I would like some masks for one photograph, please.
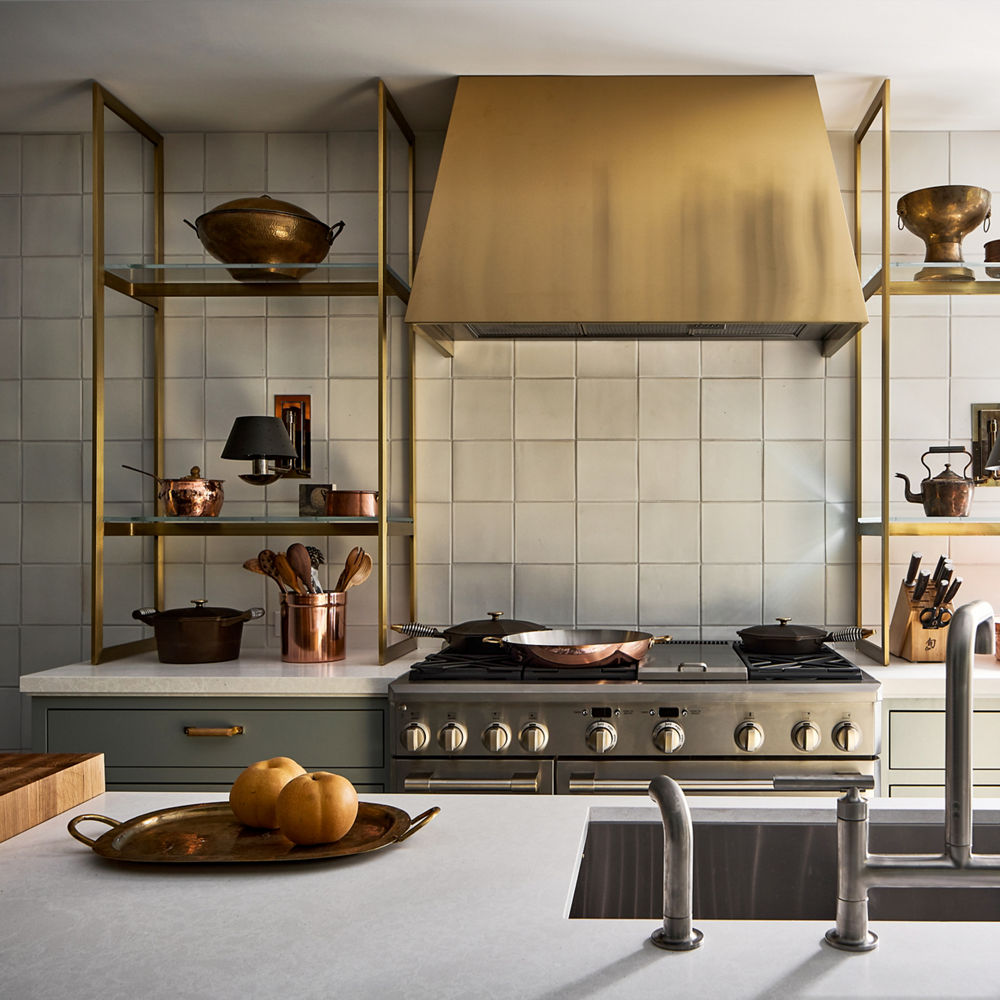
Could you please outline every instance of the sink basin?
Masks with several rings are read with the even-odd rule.
[[[694,919],[801,920],[834,920],[836,904],[836,823],[831,822],[797,822],[694,821],[694,890],[693,911]],[[657,822],[590,821],[570,913],[570,918],[663,920],[663,827]],[[871,920],[1000,921],[1000,889],[877,887],[869,890]],[[873,818],[870,829],[871,853],[940,853],[943,849],[943,823],[878,822]],[[1000,854],[1000,824],[976,824],[973,841],[976,854]]]

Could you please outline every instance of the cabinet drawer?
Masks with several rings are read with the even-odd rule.
[[[373,768],[384,766],[384,712],[378,709],[260,709],[236,708],[161,709],[157,708],[101,709],[50,708],[47,713],[47,745],[49,752],[74,752],[81,747],[104,752],[107,767],[244,767],[250,763],[276,756],[290,756],[308,770],[328,766]],[[208,729],[243,726],[241,736],[186,736],[184,728]]]
[[[890,710],[889,715],[889,766],[893,771],[906,769],[943,770],[945,765],[945,711],[921,710],[914,711]],[[1000,711],[974,711],[972,728],[974,768],[993,769],[1000,768]]]
[[[894,783],[889,786],[888,797],[917,797],[936,798],[944,796],[944,785],[932,785],[902,784]],[[973,798],[989,798],[1000,797],[1000,786],[982,785],[975,785],[973,789]]]

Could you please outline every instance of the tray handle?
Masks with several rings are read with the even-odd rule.
[[[89,847],[94,847],[97,841],[89,838],[77,830],[77,826],[84,821],[91,821],[102,822],[113,828],[121,825],[119,821],[110,818],[99,814],[83,814],[72,818],[69,822],[67,828],[69,833],[76,839]]]
[[[440,812],[440,807],[435,806],[427,810],[423,813],[413,819],[410,826],[406,831],[396,838],[396,843],[400,843],[415,833],[424,826],[436,815]]]

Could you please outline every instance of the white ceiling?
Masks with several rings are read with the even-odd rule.
[[[383,77],[416,130],[445,127],[456,75],[470,74],[815,74],[829,129],[853,129],[879,81],[891,78],[893,129],[1000,130],[999,0],[630,0],[61,0],[0,1],[0,131],[82,130],[89,128],[89,79],[97,79],[160,130],[317,130],[372,126],[372,79]]]

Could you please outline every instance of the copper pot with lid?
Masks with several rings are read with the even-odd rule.
[[[905,498],[909,503],[922,503],[926,515],[932,517],[965,517],[969,515],[976,481],[964,475],[973,461],[973,455],[964,447],[932,446],[921,456],[921,462],[929,475],[920,483],[921,489],[917,494],[911,490],[908,475],[896,473],[896,477],[905,480]],[[924,460],[929,453],[962,453],[969,456],[961,476],[951,469],[950,463],[946,463],[943,471],[932,477],[930,468]]]
[[[197,516],[213,517],[219,515],[224,501],[223,480],[202,478],[199,466],[192,466],[188,476],[175,479],[162,478],[140,469],[123,464],[122,467],[153,478],[157,483],[157,499],[163,501],[165,514],[169,516]]]
[[[182,220],[194,230],[207,252],[224,264],[274,264],[268,268],[230,267],[226,269],[234,278],[242,281],[297,280],[310,272],[325,259],[333,242],[346,226],[343,219],[330,227],[305,209],[292,203],[262,195],[228,201],[197,217],[194,223]],[[296,264],[312,265],[301,267],[286,266]]]

